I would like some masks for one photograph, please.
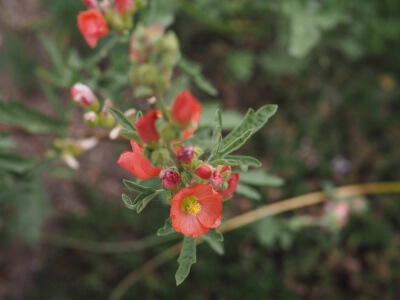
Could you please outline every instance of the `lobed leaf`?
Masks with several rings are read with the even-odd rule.
[[[191,267],[195,262],[196,264],[196,240],[192,237],[185,237],[183,241],[183,243],[180,255],[178,259],[179,266],[177,271],[175,275],[176,283],[177,286],[181,284],[186,278],[189,274]]]
[[[240,136],[238,137],[229,144],[227,146],[217,153],[217,157],[222,158],[226,157],[224,156],[238,149],[246,143],[246,142],[251,136],[253,132],[253,129],[249,129]]]
[[[169,217],[168,220],[167,218],[163,227],[158,229],[157,234],[159,236],[163,236],[171,234],[176,232],[174,228],[172,226],[172,221]]]
[[[263,127],[268,121],[270,117],[271,117],[276,113],[278,106],[276,105],[265,105],[255,112],[253,109],[249,109],[243,121],[224,138],[221,143],[221,148],[225,148],[229,146],[235,140],[243,135],[246,131],[252,130],[252,134],[253,134]]]

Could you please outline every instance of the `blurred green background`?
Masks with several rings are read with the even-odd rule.
[[[392,181],[400,178],[400,2],[396,0],[366,1],[308,0],[269,1],[265,0],[149,0],[151,11],[142,10],[139,20],[154,20],[170,26],[179,38],[183,55],[202,66],[202,72],[219,91],[217,98],[225,109],[230,109],[229,123],[234,124],[239,113],[269,103],[279,104],[279,111],[243,152],[257,156],[269,171],[285,179],[285,185],[279,188],[252,188],[263,196],[256,202],[237,194],[226,209],[226,218],[262,205],[305,193],[324,189],[327,183],[334,186],[377,181]],[[152,203],[143,214],[138,215],[124,207],[120,198],[123,188],[121,180],[128,175],[115,164],[119,154],[128,145],[105,140],[82,158],[80,171],[74,173],[61,164],[43,159],[51,137],[58,131],[65,135],[82,127],[79,112],[71,110],[68,88],[83,76],[93,78],[91,84],[122,106],[128,107],[137,102],[125,87],[127,67],[122,57],[129,51],[125,46],[117,46],[109,59],[100,66],[92,66],[90,60],[95,52],[87,47],[76,26],[76,14],[85,7],[79,0],[0,0],[0,7],[0,231],[0,299],[107,299],[118,282],[128,273],[175,242],[170,239],[151,246],[153,239],[147,239],[148,246],[124,252],[125,246],[117,247],[116,253],[99,253],[110,242],[131,241],[154,235],[169,213],[160,203]],[[196,265],[183,285],[175,287],[174,275],[177,265],[175,259],[141,279],[127,291],[125,299],[397,299],[400,292],[400,200],[398,196],[370,196],[368,212],[351,218],[342,230],[331,231],[320,227],[293,228],[285,221],[298,214],[321,215],[324,208],[318,206],[257,223],[225,235],[225,255],[220,257],[205,245],[199,246]],[[19,123],[26,130],[16,130],[8,125],[17,117],[23,120],[25,110],[8,104],[11,99],[52,117],[48,120],[38,117],[27,124]],[[194,87],[194,92],[203,100],[216,101]],[[216,105],[207,107],[212,112]]]

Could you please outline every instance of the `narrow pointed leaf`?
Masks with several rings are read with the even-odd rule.
[[[240,182],[243,183],[255,186],[267,186],[276,187],[280,186],[284,184],[284,180],[276,175],[270,174],[264,170],[254,170],[244,173],[240,172]]]
[[[183,243],[183,244],[180,255],[178,259],[179,267],[175,275],[176,283],[177,286],[181,284],[186,278],[189,275],[191,267],[195,262],[196,264],[196,242],[194,238],[192,237],[185,237]]]
[[[215,117],[214,125],[214,129],[212,139],[211,152],[210,156],[208,160],[210,161],[212,160],[214,156],[216,156],[220,148],[220,146],[222,138],[222,125],[221,114],[219,110],[220,109],[217,109]]]
[[[134,126],[125,116],[122,112],[115,108],[111,107],[110,106],[109,111],[116,121],[120,124],[126,129],[136,132],[136,128]]]
[[[137,141],[141,141],[140,140],[138,133],[135,131],[133,131],[129,129],[123,128],[122,130],[121,128],[120,135],[121,135],[130,139],[133,139]]]
[[[256,200],[258,201],[262,199],[262,197],[258,191],[252,187],[241,182],[240,181],[235,192],[240,195],[247,197],[251,199]]]

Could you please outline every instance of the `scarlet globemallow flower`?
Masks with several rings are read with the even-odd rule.
[[[78,27],[80,31],[84,37],[89,46],[93,48],[97,46],[98,39],[102,38],[107,35],[109,30],[105,19],[102,13],[98,10],[94,9],[91,9],[86,11],[80,12],[78,15]]]
[[[140,118],[139,118],[135,124],[139,135],[142,140],[146,143],[150,143],[155,142],[159,140],[160,136],[156,129],[155,122],[157,121],[159,114],[160,116],[160,111],[154,110],[150,110],[144,115]]]
[[[177,232],[181,232],[186,236],[196,237],[206,233],[212,228],[216,228],[220,225],[222,218],[222,198],[210,185],[196,184],[182,189],[172,198],[171,203],[170,217],[172,221],[172,226]]]
[[[115,6],[117,10],[120,14],[125,14],[132,10],[133,10],[135,4],[133,0],[115,0]]]
[[[131,140],[132,152],[126,151],[121,154],[119,158],[117,163],[122,167],[131,173],[138,178],[143,180],[158,176],[162,168],[157,168],[153,167],[148,159],[143,155],[142,150],[142,146],[135,141]]]
[[[219,190],[218,193],[225,199],[231,196],[235,191],[239,182],[239,177],[240,177],[238,173],[232,173],[229,179],[228,180],[228,185],[227,189],[223,190]]]
[[[89,106],[95,103],[96,102],[96,98],[92,90],[87,86],[83,84],[78,82],[73,85],[70,89],[71,97],[72,97],[74,102],[78,103],[84,107]]]
[[[192,121],[196,125],[192,128],[187,129],[183,131],[183,137],[186,138],[192,135],[197,128],[200,119],[200,115],[202,110],[202,106],[200,102],[191,94],[189,90],[184,90],[177,96],[172,106],[172,116],[174,120],[178,123],[182,125],[189,125]]]

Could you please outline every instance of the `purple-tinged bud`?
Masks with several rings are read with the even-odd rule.
[[[218,170],[215,170],[210,179],[210,183],[214,190],[218,190],[219,188],[222,184],[224,180],[223,176],[221,174]]]
[[[163,186],[166,188],[170,189],[175,187],[180,181],[180,176],[176,171],[169,169],[165,169],[161,171],[159,177],[161,178]]]
[[[178,153],[178,159],[183,162],[187,164],[189,164],[193,158],[194,154],[194,147],[191,145],[187,146],[183,145],[185,146],[182,146],[180,153]]]

